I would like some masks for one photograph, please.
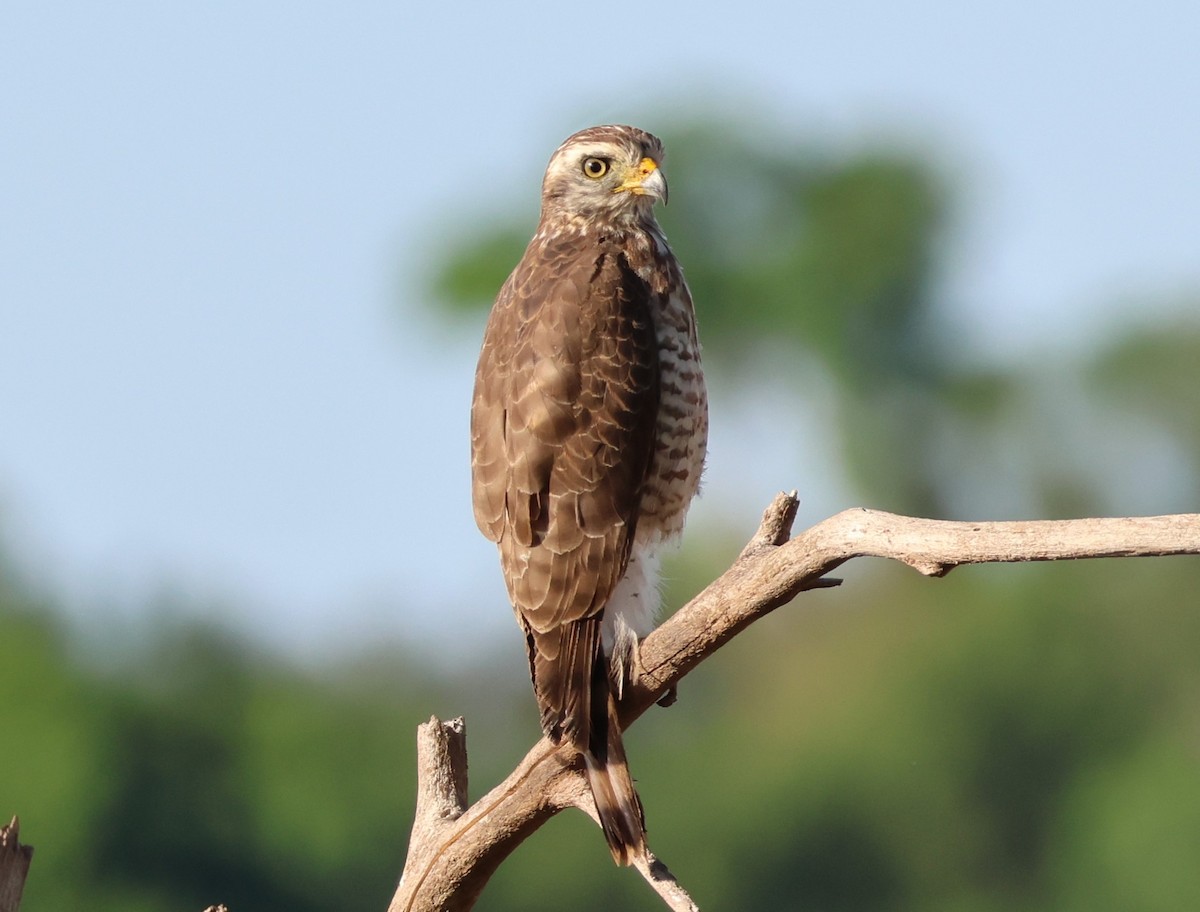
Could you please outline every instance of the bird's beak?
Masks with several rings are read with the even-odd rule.
[[[625,191],[638,195],[648,195],[667,204],[668,189],[665,177],[657,162],[653,158],[644,157],[637,165],[630,169],[623,183],[616,188],[618,192]]]

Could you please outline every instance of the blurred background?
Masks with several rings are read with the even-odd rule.
[[[853,504],[954,519],[999,519],[1196,511],[1200,506],[1200,101],[1200,8],[1183,0],[1128,4],[789,3],[754,0],[733,7],[665,1],[645,7],[365,3],[5,4],[0,18],[0,817],[16,813],[36,854],[23,910],[187,910],[223,900],[236,912],[384,909],[402,865],[413,806],[414,726],[431,714],[467,716],[474,798],[507,774],[538,734],[525,665],[493,551],[471,521],[466,432],[472,371],[488,303],[534,228],[544,161],[565,136],[593,122],[634,122],[666,140],[672,204],[660,214],[694,289],[713,404],[709,471],[682,550],[669,565],[668,605],[679,605],[727,566],[778,489],[799,490],[802,526]],[[649,714],[627,739],[655,847],[705,908],[839,910],[1172,910],[1200,907],[1200,559],[1176,558],[963,569],[936,583],[894,566],[855,562],[842,589],[807,594],[741,636],[683,683],[677,706]],[[659,909],[640,878],[612,867],[598,831],[579,814],[556,818],[501,867],[478,909]]]

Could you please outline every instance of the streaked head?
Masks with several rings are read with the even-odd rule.
[[[667,184],[662,171],[663,147],[659,138],[637,128],[623,125],[603,125],[589,128],[572,135],[552,155],[544,178],[542,194],[543,218],[556,216],[567,219],[600,217],[622,222],[651,218],[651,211],[655,200],[667,201]]]

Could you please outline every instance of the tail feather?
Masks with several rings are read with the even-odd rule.
[[[587,618],[543,632],[527,629],[531,673],[540,708],[543,731],[556,743],[567,741],[584,756],[587,776],[607,843],[617,864],[628,865],[645,852],[645,829],[642,807],[629,772],[609,669],[601,644],[600,617]]]
[[[602,753],[597,748],[601,745],[592,745],[583,752],[587,774],[603,832],[614,860],[619,865],[628,865],[646,853],[644,812],[627,765],[620,725],[617,717],[615,700],[610,691],[607,695],[605,719],[607,732]]]

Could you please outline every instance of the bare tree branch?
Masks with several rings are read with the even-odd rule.
[[[663,862],[652,853],[648,851],[646,856],[636,857],[632,865],[673,912],[700,912],[698,907],[687,892]],[[599,815],[589,792],[583,796],[585,802],[575,805],[588,814],[597,825],[601,825]]]
[[[961,564],[1161,555],[1200,554],[1200,513],[1153,517],[1017,522],[953,522],[906,517],[867,509],[846,510],[788,540],[798,503],[794,494],[779,494],[764,514],[761,526],[732,566],[641,643],[639,676],[627,690],[620,710],[625,727],[671,691],[681,678],[749,624],[790,601],[802,591],[837,584],[825,575],[852,558],[870,556],[899,560],[928,576],[940,577]],[[516,847],[550,817],[568,807],[577,807],[594,816],[594,808],[578,756],[570,749],[539,740],[509,777],[470,807],[465,807],[466,785],[465,733],[460,719],[444,724],[433,718],[418,731],[419,791],[417,813],[403,877],[388,912],[459,912],[470,909],[493,872]],[[698,908],[653,855],[638,868],[670,909],[694,911]]]
[[[653,853],[648,853],[646,857],[641,857],[635,860],[634,865],[653,889],[673,912],[700,912],[699,908],[675,877],[660,860],[655,857]]]
[[[14,816],[9,824],[0,827],[0,912],[17,912],[33,854],[33,847],[19,843],[19,819]]]

